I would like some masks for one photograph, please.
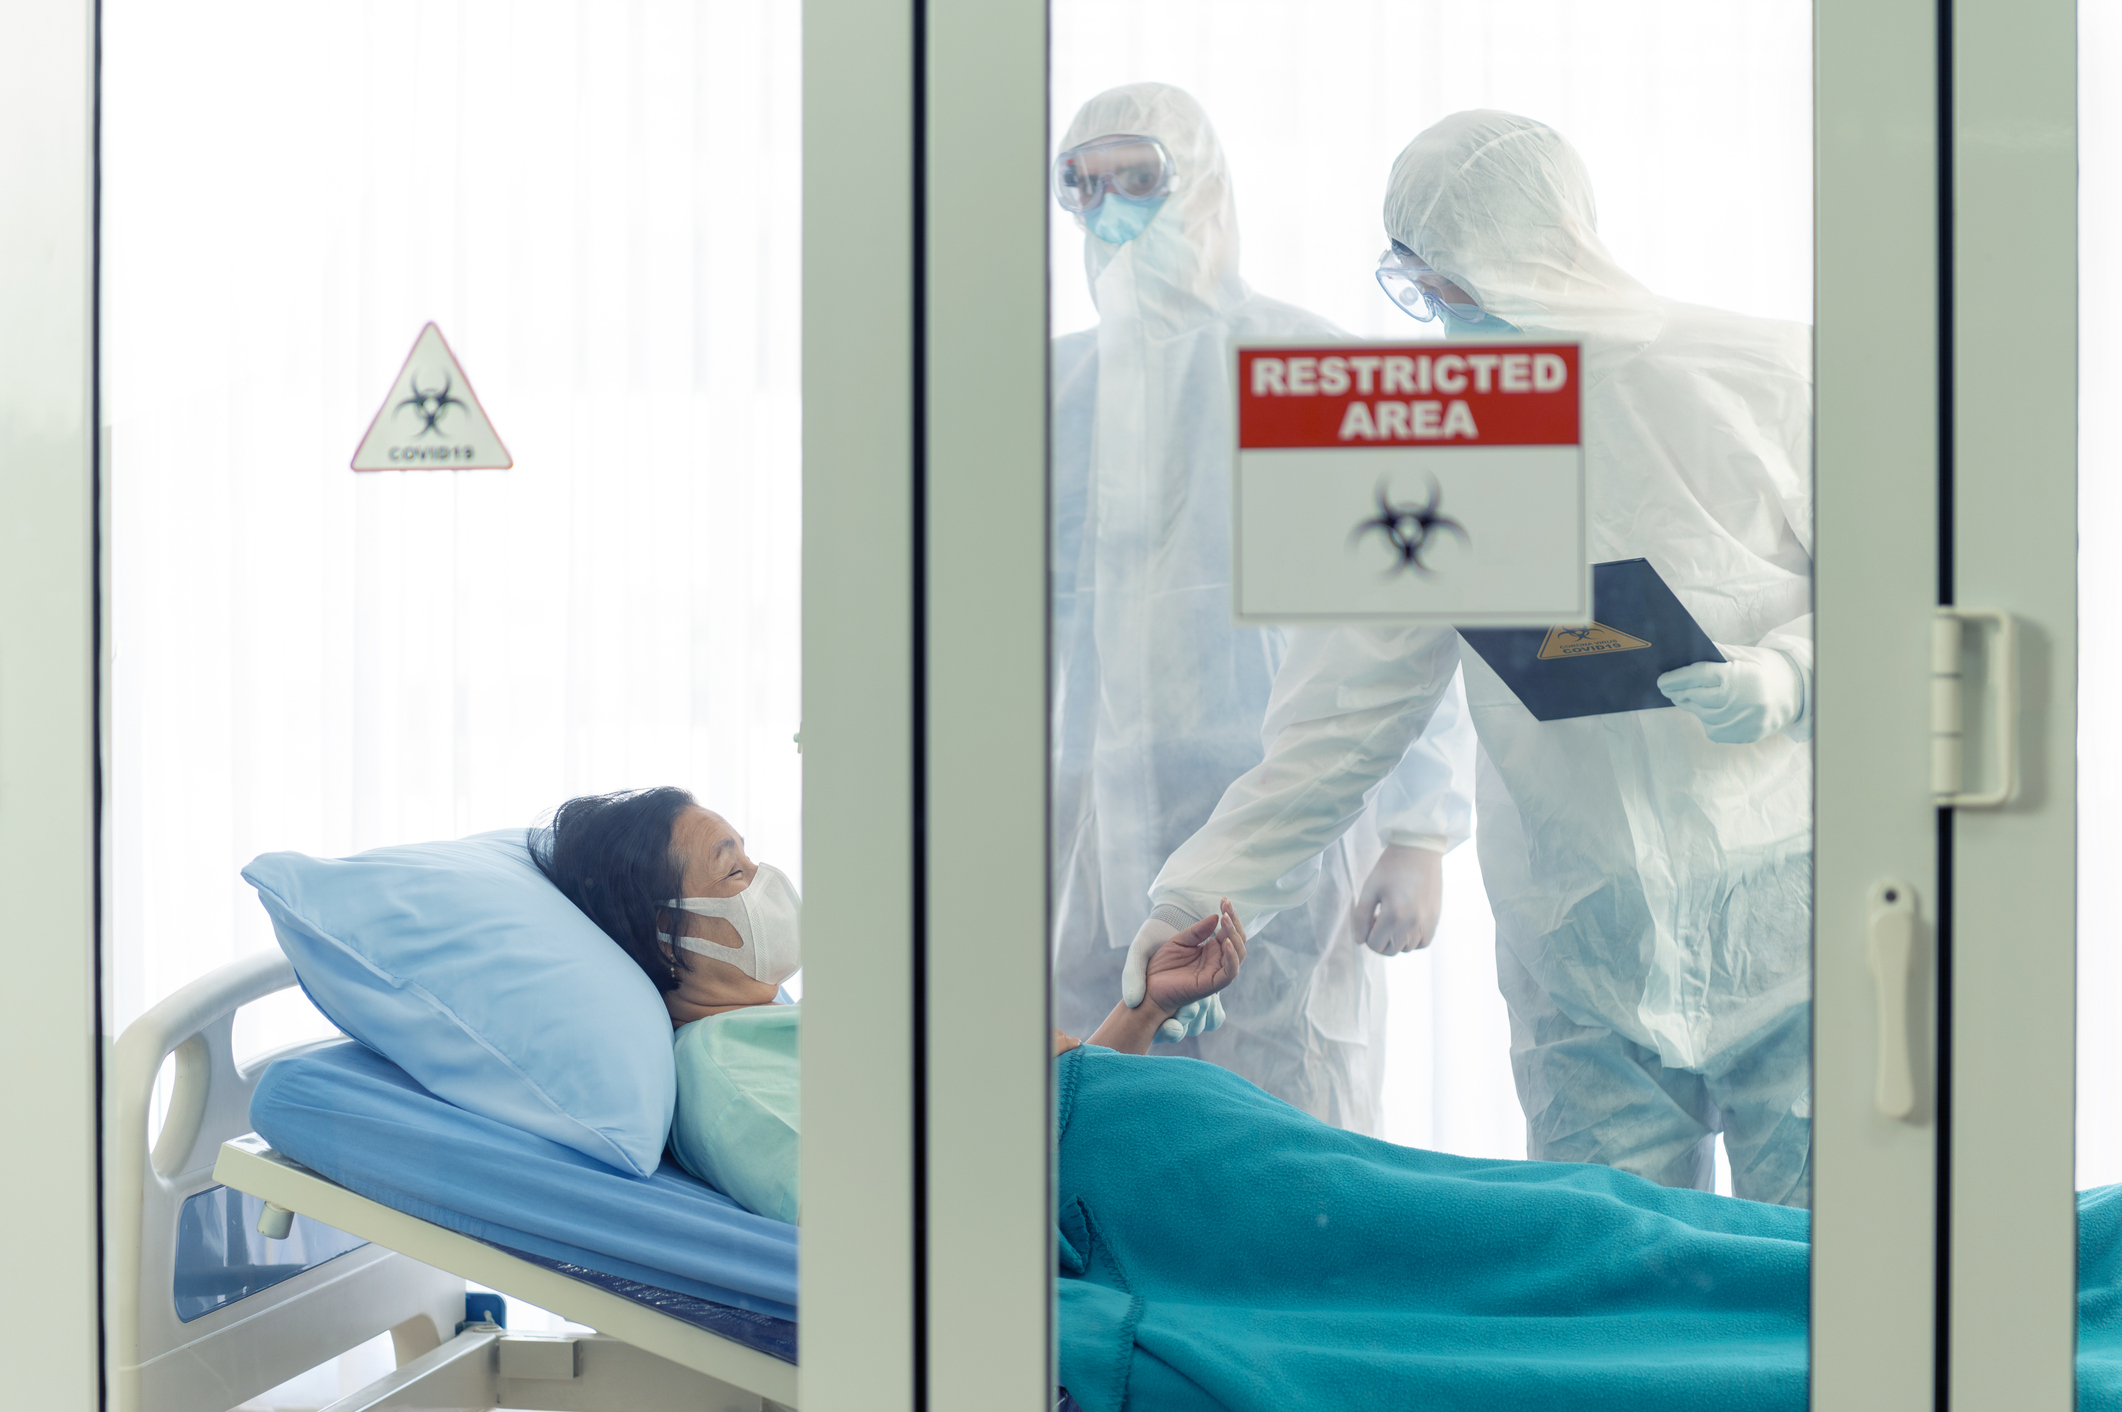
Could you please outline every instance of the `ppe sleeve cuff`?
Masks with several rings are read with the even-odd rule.
[[[1417,833],[1398,830],[1388,830],[1385,834],[1385,842],[1392,846],[1418,848],[1439,853],[1448,853],[1458,841],[1444,835]]]
[[[1149,919],[1161,922],[1181,931],[1199,920],[1207,913],[1194,914],[1173,903],[1161,903],[1154,907]]]
[[[1796,743],[1808,743],[1813,735],[1812,688],[1812,674],[1806,661],[1797,653],[1779,645],[1774,649],[1790,663],[1798,679],[1800,704],[1797,716],[1781,733]]]

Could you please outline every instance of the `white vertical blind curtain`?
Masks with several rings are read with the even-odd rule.
[[[324,854],[530,823],[570,794],[663,783],[686,785],[747,833],[755,853],[800,875],[798,715],[799,7],[769,0],[651,3],[373,0],[324,6],[112,0],[105,6],[103,370],[110,451],[108,917],[116,1024],[217,963],[274,943],[238,868],[259,851],[290,848]],[[424,322],[440,323],[516,464],[510,471],[355,474],[347,462]]]
[[[1115,84],[1156,79],[1191,90],[1214,120],[1230,158],[1238,206],[1244,276],[1259,291],[1318,312],[1358,337],[1412,339],[1427,331],[1389,305],[1375,285],[1384,183],[1394,156],[1420,130],[1452,111],[1494,106],[1550,122],[1583,152],[1599,197],[1602,235],[1621,263],[1663,296],[1808,323],[1812,320],[1812,31],[1808,0],[1307,0],[1053,0],[1053,132],[1061,133],[1084,100]],[[1492,924],[1471,847],[1448,859],[1445,920],[1431,951],[1391,962],[1386,1132],[1397,1141],[1478,1155],[1523,1156],[1523,1127],[1508,1066],[1509,1025],[1495,983]],[[1094,324],[1075,223],[1054,208],[1052,289],[1057,333]]]

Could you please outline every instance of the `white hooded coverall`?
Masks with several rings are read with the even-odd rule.
[[[1117,1002],[1126,950],[1150,912],[1149,883],[1160,862],[1206,820],[1223,790],[1263,757],[1262,723],[1286,639],[1282,631],[1233,625],[1230,532],[1233,423],[1230,344],[1235,338],[1345,338],[1321,318],[1252,293],[1239,277],[1235,212],[1224,154],[1198,103],[1175,87],[1140,83],[1101,94],[1077,114],[1062,148],[1114,133],[1157,137],[1177,167],[1171,195],[1145,230],[1118,246],[1085,234],[1087,272],[1101,321],[1095,329],[1061,338],[1054,347],[1053,671],[1056,1024],[1087,1035]],[[1473,739],[1460,692],[1450,681],[1429,733],[1379,770],[1376,807],[1355,801],[1355,828],[1313,850],[1326,853],[1321,882],[1300,905],[1253,934],[1244,973],[1224,995],[1224,1026],[1153,1052],[1197,1056],[1228,1068],[1326,1121],[1364,1133],[1378,1130],[1384,1042],[1380,958],[1358,942],[1350,916],[1355,895],[1386,842],[1446,849],[1470,832]]]
[[[1298,632],[1273,688],[1267,757],[1228,790],[1208,824],[1172,855],[1153,885],[1153,901],[1197,917],[1228,895],[1247,918],[1306,903],[1315,884],[1314,860],[1358,818],[1365,793],[1398,762],[1460,666],[1481,749],[1478,849],[1496,920],[1499,982],[1512,1016],[1513,1065],[1533,1158],[1605,1162],[1672,1185],[1710,1185],[1713,1132],[1724,1131],[1737,1195],[1801,1206],[1809,1201],[1811,562],[1809,341],[1806,328],[1660,300],[1619,269],[1599,241],[1588,178],[1574,150],[1549,127],[1505,113],[1458,113],[1419,135],[1395,163],[1384,212],[1388,233],[1527,335],[1582,342],[1583,428],[1591,559],[1647,558],[1716,643],[1778,648],[1797,670],[1806,702],[1793,725],[1751,745],[1714,744],[1694,715],[1670,708],[1539,723],[1455,632],[1432,628]]]

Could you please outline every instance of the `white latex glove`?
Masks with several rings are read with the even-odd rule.
[[[1723,663],[1698,662],[1658,676],[1657,687],[1671,702],[1701,719],[1710,740],[1730,744],[1751,744],[1789,727],[1800,718],[1806,706],[1803,674],[1789,656],[1777,649],[1716,645],[1729,660]]]
[[[1167,905],[1156,908],[1131,943],[1122,974],[1122,1001],[1129,1009],[1139,1007],[1146,994],[1146,968],[1150,957],[1177,932],[1198,919],[1186,916],[1180,909]],[[1181,1008],[1172,1018],[1159,1027],[1155,1041],[1173,1043],[1220,1027],[1225,1018],[1220,996],[1211,996]]]
[[[1443,853],[1418,846],[1389,845],[1362,886],[1355,905],[1355,929],[1358,939],[1381,955],[1390,956],[1426,947],[1433,940],[1441,911]]]

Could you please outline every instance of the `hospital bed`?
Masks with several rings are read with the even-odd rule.
[[[330,1412],[490,1407],[577,1412],[784,1412],[797,1404],[792,1324],[611,1273],[631,1267],[587,1255],[553,1259],[472,1221],[485,1239],[362,1194],[277,1151],[252,1131],[251,1103],[268,1066],[286,1060],[317,1083],[350,1062],[389,1066],[342,1040],[290,1046],[238,1065],[231,1042],[238,1009],[296,984],[292,966],[278,953],[237,961],[189,985],[139,1017],[115,1043],[106,1078],[107,1268],[112,1406],[119,1412],[223,1412],[384,1332],[391,1334],[398,1368],[330,1406]],[[598,1331],[581,1337],[519,1335],[465,1315],[468,1279]],[[159,1073],[175,1057],[161,1132],[150,1134],[150,1113]],[[326,1112],[315,1127],[321,1151],[333,1151],[334,1116]],[[414,1095],[397,1095],[377,1090],[410,1113]],[[793,1297],[792,1240],[785,1291]]]

